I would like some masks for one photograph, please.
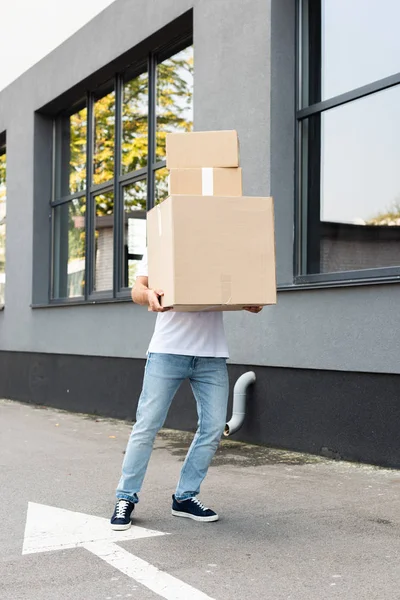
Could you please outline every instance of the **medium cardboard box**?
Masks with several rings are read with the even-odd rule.
[[[240,168],[231,168],[171,169],[169,175],[169,194],[197,195],[210,196],[242,196],[242,169]]]
[[[264,197],[214,197],[173,195],[149,212],[147,220],[149,272],[149,287],[164,290],[162,304],[166,307],[172,307],[178,311],[227,310],[241,310],[244,306],[276,304],[275,253],[273,199]]]
[[[239,145],[237,132],[233,130],[227,131],[214,131],[182,133],[171,133],[166,135],[166,165],[168,169],[185,168],[200,168],[207,167],[211,168],[232,167],[239,167]]]

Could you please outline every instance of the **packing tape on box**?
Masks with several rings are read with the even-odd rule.
[[[214,194],[213,175],[213,168],[202,168],[202,195],[205,196],[213,196]]]
[[[231,276],[229,275],[225,274],[221,275],[221,301],[223,305],[227,305],[231,303],[232,294],[231,287]]]

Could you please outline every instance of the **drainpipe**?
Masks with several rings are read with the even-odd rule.
[[[224,436],[228,437],[238,431],[241,427],[245,418],[246,404],[246,392],[248,387],[256,381],[256,376],[254,372],[250,371],[240,376],[236,382],[233,393],[233,401],[232,416],[229,422],[225,424]]]

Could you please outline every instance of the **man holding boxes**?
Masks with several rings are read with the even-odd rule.
[[[149,348],[142,391],[137,410],[137,418],[128,443],[116,494],[117,500],[111,523],[112,528],[118,530],[130,528],[133,509],[143,482],[156,434],[163,425],[173,398],[184,379],[189,379],[197,404],[198,428],[183,464],[178,484],[172,499],[172,514],[203,522],[218,521],[218,515],[199,501],[197,497],[225,427],[229,387],[226,361],[228,354],[223,322],[223,310],[244,310],[259,313],[262,306],[276,302],[272,198],[242,198],[237,133],[231,131],[181,134],[168,134],[167,139],[167,166],[170,170],[170,197],[148,213],[148,253],[144,254],[132,292],[132,300],[158,313],[155,330]]]

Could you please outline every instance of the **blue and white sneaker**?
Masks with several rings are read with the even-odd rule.
[[[116,530],[125,530],[131,528],[131,513],[133,512],[135,504],[125,499],[118,499],[115,506],[114,512],[111,518],[111,529]]]
[[[195,497],[190,498],[186,500],[178,502],[175,497],[175,495],[172,496],[173,501],[172,506],[172,515],[180,517],[190,518],[196,521],[203,522],[210,522],[217,521],[219,518],[218,514],[206,507]]]

